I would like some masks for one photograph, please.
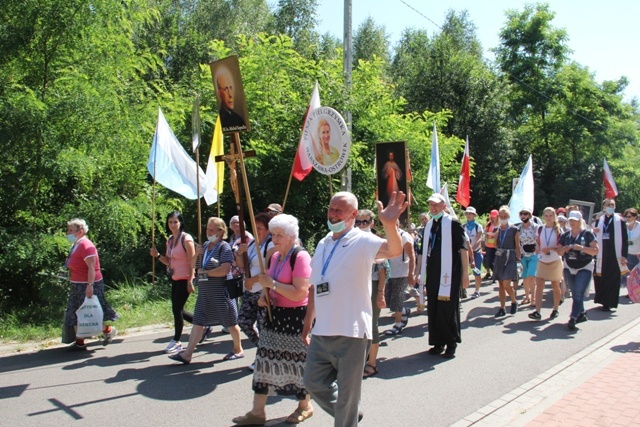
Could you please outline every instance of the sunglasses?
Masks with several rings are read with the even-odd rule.
[[[624,218],[630,219],[628,218],[634,218],[637,216],[633,215],[628,215]]]
[[[530,214],[526,212],[522,212],[518,215],[523,216],[529,216]]]
[[[365,225],[366,225],[370,224],[372,220],[356,220],[355,223],[356,226]]]

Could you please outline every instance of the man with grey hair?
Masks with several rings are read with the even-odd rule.
[[[421,279],[427,289],[427,305],[429,340],[429,344],[434,346],[427,352],[432,355],[438,355],[443,353],[445,358],[454,358],[457,344],[461,342],[460,325],[460,287],[468,288],[469,284],[468,266],[469,262],[465,232],[458,220],[445,213],[446,200],[441,194],[435,193],[428,200],[431,219],[426,225],[423,240],[423,251],[418,263],[421,273]]]
[[[354,228],[358,205],[356,197],[350,192],[338,192],[331,199],[327,214],[329,234],[319,242],[311,262],[312,270],[310,282],[309,302],[302,337],[309,344],[304,377],[305,386],[315,401],[328,413],[333,416],[335,426],[356,426],[362,415],[359,409],[363,371],[367,352],[371,344],[372,329],[371,273],[375,259],[392,258],[402,254],[402,241],[396,225],[397,220],[408,206],[404,192],[393,193],[386,208],[378,201],[378,216],[387,236],[386,240]],[[313,338],[309,337],[313,325]]]
[[[244,119],[234,111],[235,101],[235,90],[232,76],[228,70],[224,68],[217,73],[216,78],[217,89],[221,107],[220,108],[219,113],[222,127],[224,132],[232,132],[246,129]]]

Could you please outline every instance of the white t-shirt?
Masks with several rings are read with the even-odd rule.
[[[330,233],[319,242],[311,262],[312,271],[310,281],[313,285],[316,321],[313,330],[313,335],[324,336],[342,336],[356,338],[372,337],[371,273],[376,256],[384,240],[372,233],[364,233],[357,229],[352,229],[340,239],[334,242]],[[329,283],[329,293],[321,296],[317,295],[318,284]],[[327,264],[324,277],[322,273],[324,264]],[[334,248],[333,256],[329,256]]]
[[[255,240],[252,240],[249,244],[247,250],[247,254],[249,259],[250,273],[251,277],[254,277],[260,274],[260,267],[258,258],[258,254],[256,250]],[[267,259],[264,258],[265,253],[275,246],[269,237],[265,251],[265,242],[261,242],[260,255],[263,259],[265,270],[267,269],[267,264],[266,266]],[[250,292],[255,293],[261,291],[262,287],[258,281],[253,286]]]
[[[405,244],[410,243],[413,247],[414,240],[408,232],[400,231],[401,235],[402,245],[403,249],[403,253],[399,256],[394,258],[389,258],[390,270],[390,278],[397,278],[408,277],[409,269],[409,261],[411,254],[405,250]]]
[[[628,235],[628,254],[636,255],[640,254],[640,222],[636,221],[633,229],[631,231],[627,227]]]
[[[557,248],[558,246],[559,237],[554,228],[548,228],[545,226],[543,226],[538,229],[538,233],[540,245],[539,261],[546,263],[550,263],[561,259],[560,255],[557,252],[553,250],[549,251],[549,247],[550,248]],[[551,254],[547,254],[548,250]]]

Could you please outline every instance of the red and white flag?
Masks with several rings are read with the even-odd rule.
[[[604,158],[603,165],[603,179],[605,190],[605,198],[615,198],[619,193],[615,182],[613,178],[609,166]]]
[[[461,169],[457,191],[456,196],[456,200],[459,204],[465,208],[469,206],[470,202],[470,167],[469,150],[468,135],[467,137],[463,156]]]
[[[302,181],[311,171],[313,167],[306,154],[304,149],[303,138],[303,133],[307,123],[309,112],[321,106],[318,87],[318,83],[316,82],[312,93],[311,100],[304,118],[301,136],[299,142],[298,148],[295,156],[292,174],[297,180]]]

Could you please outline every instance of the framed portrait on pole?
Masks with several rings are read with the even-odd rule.
[[[217,105],[221,120],[221,124],[223,133],[229,133],[250,131],[250,125],[245,97],[239,65],[238,57],[234,55],[212,63],[210,65],[216,97]]]
[[[376,185],[378,198],[382,203],[385,208],[388,205],[391,194],[395,191],[401,191],[407,194],[407,174],[406,141],[400,141],[396,142],[382,142],[376,143],[375,155],[376,163]],[[406,209],[400,218],[401,226],[406,227],[408,220],[408,212]]]

